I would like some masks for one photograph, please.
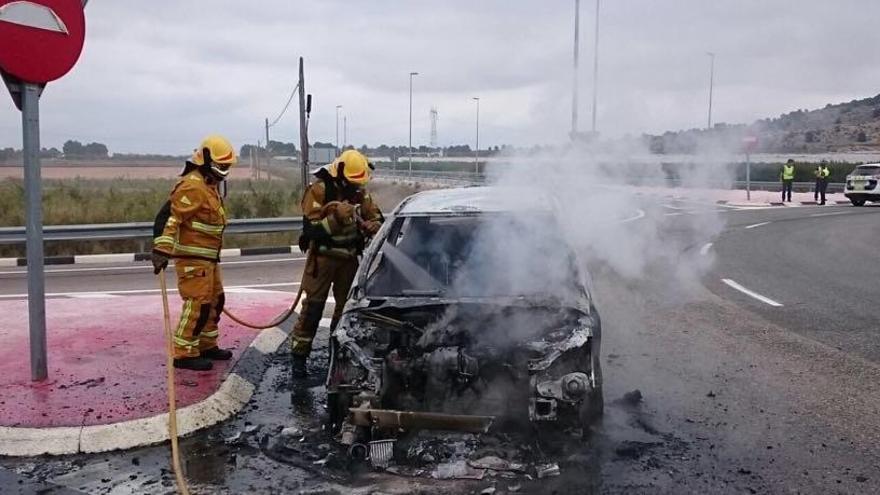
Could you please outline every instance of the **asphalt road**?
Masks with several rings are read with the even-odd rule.
[[[731,293],[730,287],[719,285],[721,278],[729,279],[780,304],[774,306],[735,291],[731,296],[743,305],[785,328],[844,351],[880,363],[880,328],[877,317],[877,290],[875,281],[880,279],[877,250],[880,245],[880,206],[857,207],[841,206],[824,208],[803,208],[768,211],[742,212],[732,215],[726,229],[711,247],[718,257],[714,272],[719,277],[709,282],[709,287],[718,294]]]
[[[603,319],[603,358],[606,406],[605,417],[590,440],[558,460],[562,475],[538,481],[517,480],[520,493],[880,493],[880,343],[871,326],[875,290],[868,284],[877,278],[871,250],[880,240],[880,232],[874,227],[880,208],[814,207],[741,210],[666,200],[631,225],[657,233],[659,241],[680,251],[651,259],[640,272],[624,274],[598,259],[591,262],[598,307]],[[511,493],[514,482],[502,479],[458,482],[407,478],[372,472],[345,472],[313,464],[328,452],[320,439],[292,449],[277,449],[280,428],[291,425],[313,430],[321,423],[323,394],[320,375],[326,365],[325,331],[311,366],[315,378],[291,386],[285,356],[275,358],[251,404],[234,419],[183,440],[187,473],[196,493],[473,493],[494,486],[498,493]],[[0,481],[16,478],[43,488],[46,483],[84,493],[171,493],[167,445],[111,454],[40,459],[0,459]],[[49,292],[65,293],[110,290],[154,290],[155,280],[148,266],[77,270],[82,267],[54,267],[46,279]],[[243,263],[224,265],[227,286],[252,286],[289,291],[297,277],[303,261],[291,256],[235,260]],[[26,291],[21,269],[0,272],[0,297],[18,297]],[[643,400],[622,400],[638,389]]]

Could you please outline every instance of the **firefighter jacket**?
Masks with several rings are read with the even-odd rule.
[[[361,198],[347,201],[358,206],[360,219],[355,218],[356,212],[349,218],[341,218],[331,209],[327,208],[329,203],[343,200],[333,180],[319,177],[318,181],[313,182],[307,189],[301,202],[304,224],[304,233],[309,243],[309,248],[314,248],[318,254],[347,258],[357,257],[362,251],[366,240],[358,224],[358,219],[367,222],[384,222],[382,214],[369,193],[365,191]]]
[[[222,244],[222,237],[227,223],[222,201],[216,186],[208,184],[201,172],[195,170],[182,177],[175,186],[168,202],[157,217],[154,229],[155,236],[153,246],[154,251],[176,258],[192,258],[218,262]]]

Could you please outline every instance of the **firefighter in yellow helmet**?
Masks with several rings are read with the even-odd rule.
[[[155,273],[159,273],[167,267],[170,258],[174,258],[179,292],[183,302],[183,309],[174,334],[174,367],[196,370],[211,370],[213,360],[229,360],[233,353],[218,347],[218,324],[225,300],[219,261],[223,235],[227,220],[218,186],[228,175],[231,168],[237,161],[235,150],[228,140],[221,136],[212,135],[205,138],[186,163],[180,178],[172,190],[170,197],[157,216],[155,221],[152,260]]]
[[[384,220],[381,212],[365,188],[371,177],[372,167],[366,156],[355,150],[346,150],[333,162],[314,172],[316,179],[306,190],[301,203],[303,214],[303,234],[300,240],[300,248],[309,253],[302,279],[304,299],[299,317],[294,327],[291,342],[293,376],[306,377],[306,364],[332,285],[335,307],[330,327],[334,329],[340,317],[357,269],[360,255],[368,238],[376,234]]]

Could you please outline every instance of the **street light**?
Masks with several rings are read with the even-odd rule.
[[[335,142],[336,148],[336,156],[339,156],[340,152],[339,141],[339,110],[344,107],[341,105],[336,105],[336,138]]]
[[[714,75],[714,67],[715,53],[711,52],[707,52],[707,54],[710,58],[710,80],[709,91],[708,114],[708,123],[707,128],[711,130],[712,124],[712,101],[713,97]]]
[[[570,135],[571,139],[574,140],[578,129],[578,75],[579,53],[579,24],[580,0],[575,0],[574,38],[573,63],[573,75],[572,98],[571,130]]]
[[[475,174],[479,175],[479,167],[478,163],[479,155],[479,111],[480,97],[474,97],[472,98],[476,103],[476,138],[475,161]]]
[[[599,52],[598,54],[599,32],[599,14],[600,0],[596,0],[595,27],[594,54],[593,80],[592,123],[592,132],[595,138],[596,129],[597,109],[598,74],[598,60]]]
[[[410,76],[409,83],[409,146],[408,150],[409,158],[409,175],[412,176],[412,94],[413,76],[420,74],[417,72],[410,72],[409,75]]]

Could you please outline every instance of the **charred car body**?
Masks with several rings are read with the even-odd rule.
[[[326,382],[330,427],[347,445],[388,438],[403,430],[425,429],[486,431],[490,426],[516,428],[531,424],[583,428],[603,412],[602,381],[599,361],[600,319],[593,305],[585,266],[566,242],[556,222],[552,201],[526,200],[525,190],[482,187],[421,192],[402,202],[367,249],[343,316],[331,337],[331,359]]]

